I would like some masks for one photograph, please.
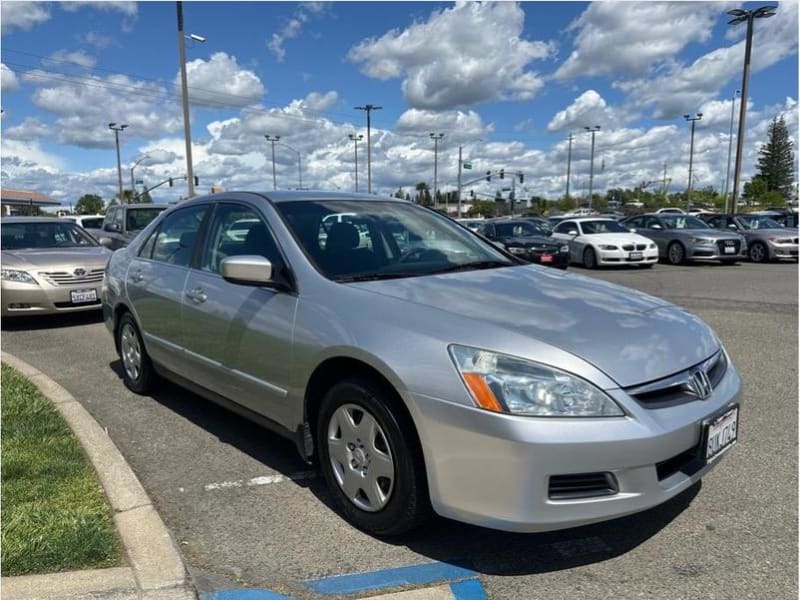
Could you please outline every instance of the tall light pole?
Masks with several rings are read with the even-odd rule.
[[[149,158],[150,154],[146,154],[138,160],[134,162],[134,164],[130,167],[130,171],[131,187],[132,192],[135,192],[135,186],[134,171],[135,167],[148,158]]]
[[[684,115],[685,120],[691,123],[690,144],[689,169],[688,174],[687,197],[686,203],[688,208],[691,206],[692,177],[693,171],[693,148],[695,128],[696,122],[702,119],[702,113],[697,112],[694,117],[689,114]]]
[[[589,208],[591,208],[593,203],[593,167],[595,144],[595,135],[600,129],[600,125],[596,125],[591,127],[587,126],[583,128],[588,132],[590,132],[592,137],[591,144],[590,172],[589,185]]]
[[[429,136],[434,142],[434,206],[437,206],[438,178],[438,142],[444,137],[444,133],[434,134],[436,133],[430,133]]]
[[[348,134],[349,139],[354,142],[354,154],[355,176],[355,192],[358,192],[358,153],[357,148],[358,142],[363,139],[363,135],[359,134]]]
[[[727,164],[725,182],[723,187],[724,191],[723,196],[723,211],[727,213],[728,211],[728,195],[730,179],[730,172],[732,151],[733,131],[733,127],[735,112],[735,106],[737,95],[740,95],[740,90],[736,89],[734,93],[732,99],[730,123],[729,136],[729,142]]]
[[[371,193],[371,112],[374,110],[379,110],[384,107],[370,104],[365,104],[367,105],[354,107],[357,110],[362,110],[366,112],[367,122],[367,134],[368,166],[368,193]]]
[[[182,101],[185,139],[187,172],[188,198],[195,196],[194,185],[194,179],[191,146],[191,136],[188,91],[186,67],[186,55],[185,42],[186,36],[184,29],[182,2],[179,0],[176,2],[177,10],[177,20],[179,55],[182,94]],[[205,38],[198,35],[192,34],[188,36],[194,41],[201,43],[205,42]]]
[[[731,214],[735,214],[739,189],[745,126],[751,52],[754,22],[755,18],[767,18],[775,15],[776,6],[763,6],[754,10],[735,9],[727,12],[734,18],[729,21],[729,25],[743,22],[747,23],[746,41],[741,90],[740,113],[738,126],[737,145],[734,174],[733,192],[731,202]]]
[[[118,172],[118,195],[120,204],[124,203],[123,194],[120,153],[119,138],[119,133],[129,126],[126,124],[117,125],[117,123],[113,122],[108,124],[109,129],[114,131],[115,135],[116,149]]]
[[[298,158],[298,189],[302,189],[302,171],[301,152],[289,145],[284,142],[281,142],[281,145],[296,153]]]
[[[277,190],[276,176],[275,157],[275,143],[280,140],[280,136],[276,136],[264,135],[265,139],[271,143],[272,155],[272,165],[273,185],[273,189]]]
[[[565,199],[568,203],[569,200],[570,190],[571,166],[572,144],[574,138],[572,133],[570,133],[568,139],[568,159],[566,181],[566,186]]]

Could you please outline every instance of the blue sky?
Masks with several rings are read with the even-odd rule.
[[[433,150],[429,131],[446,133],[440,148],[440,186],[446,188],[455,180],[459,144],[478,170],[505,168],[526,172],[527,192],[555,196],[564,192],[567,134],[575,133],[572,192],[581,192],[588,170],[588,137],[584,125],[600,125],[596,187],[632,186],[661,177],[665,161],[672,190],[686,188],[689,130],[681,115],[686,112],[705,112],[696,134],[696,185],[722,187],[726,166],[731,97],[740,84],[744,26],[729,27],[725,10],[742,5],[723,2],[648,2],[412,3],[332,2],[326,3],[184,2],[186,31],[207,37],[205,44],[187,43],[195,168],[205,192],[213,183],[227,189],[270,189],[271,166],[264,134],[278,135],[303,154],[304,184],[325,189],[353,188],[353,152],[346,133],[364,133],[364,115],[352,108],[365,102],[384,106],[373,117],[373,185],[382,192],[432,180]],[[110,121],[130,123],[121,138],[123,167],[147,155],[136,172],[147,184],[184,172],[181,109],[174,85],[178,69],[175,2],[91,2],[49,3],[4,1],[2,5],[3,121],[3,186],[37,190],[67,203],[90,191],[110,198],[116,190],[116,165]],[[756,23],[744,172],[749,175],[769,120],[783,113],[796,140],[798,77],[796,1],[779,3],[778,16]],[[296,185],[296,158],[288,148],[277,151],[280,187]],[[168,188],[157,198],[170,201],[185,190]],[[493,194],[489,184],[475,189]]]

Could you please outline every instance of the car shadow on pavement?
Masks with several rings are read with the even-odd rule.
[[[52,329],[74,327],[103,322],[103,315],[101,310],[93,311],[46,315],[3,317],[1,321],[3,331],[18,331]]]

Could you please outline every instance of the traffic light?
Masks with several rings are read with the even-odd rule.
[[[173,178],[169,178],[168,181],[168,183],[169,187],[173,187]]]
[[[500,172],[500,179],[503,179],[504,177],[504,169],[501,169]]]
[[[486,181],[489,182],[491,181],[491,171],[487,171],[486,174]]]
[[[470,190],[470,196],[471,198],[475,198],[475,194],[474,190]]]
[[[198,176],[194,176],[194,184],[195,186],[199,186],[199,178]]]
[[[524,175],[521,173],[519,173],[519,182],[520,184],[524,183]]]

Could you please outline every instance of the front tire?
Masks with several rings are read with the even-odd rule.
[[[589,247],[584,250],[583,255],[583,266],[587,269],[594,269],[597,265],[597,261],[595,252],[593,248]]]
[[[320,468],[340,513],[357,528],[375,536],[392,536],[404,533],[418,526],[430,513],[424,462],[410,418],[397,406],[394,394],[380,383],[368,378],[351,377],[337,383],[324,395],[317,420],[316,437]]]
[[[123,382],[132,391],[138,394],[146,394],[155,387],[157,376],[153,368],[152,363],[145,349],[139,329],[130,313],[125,313],[121,318],[117,330],[117,346],[123,369]]]
[[[752,262],[757,263],[769,262],[769,252],[767,248],[763,243],[759,242],[754,242],[750,247],[748,251],[749,257]]]
[[[679,265],[684,263],[686,254],[685,250],[683,246],[680,242],[673,242],[668,246],[667,255],[667,259],[670,264],[675,265]]]

